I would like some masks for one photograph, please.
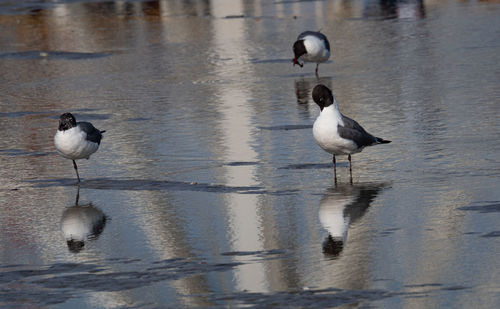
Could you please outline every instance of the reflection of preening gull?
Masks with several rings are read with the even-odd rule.
[[[330,56],[330,44],[326,36],[320,32],[310,31],[305,31],[299,35],[293,46],[294,56],[293,65],[295,66],[297,64],[302,67],[304,63],[300,64],[299,60],[306,62],[314,62],[317,64],[315,72],[317,76],[319,63],[326,62]]]
[[[77,177],[79,183],[80,181],[77,166],[75,160],[84,158],[89,159],[90,155],[98,150],[102,136],[105,131],[101,131],[97,129],[89,122],[76,122],[75,117],[70,113],[63,113],[60,117],[58,130],[54,137],[54,144],[59,154],[64,157],[72,160]]]
[[[327,152],[333,155],[333,160],[335,179],[336,181],[336,164],[335,155],[348,155],[349,165],[352,180],[351,155],[362,151],[365,147],[380,144],[390,143],[390,141],[374,136],[367,132],[354,120],[343,115],[340,111],[337,103],[330,89],[323,85],[318,85],[313,89],[312,98],[320,108],[321,112],[313,124],[313,135],[318,145]]]
[[[102,211],[90,204],[83,206],[76,206],[68,207],[63,213],[61,221],[61,230],[67,242],[69,250],[75,252],[79,252],[84,247],[85,241],[98,237],[104,228],[106,221],[106,217]]]
[[[319,219],[321,224],[328,232],[328,236],[323,244],[323,252],[329,254],[336,256],[340,254],[343,249],[347,239],[348,230],[349,226],[360,218],[368,208],[382,186],[357,186],[345,185],[347,186],[336,187],[329,190],[322,198],[320,202],[319,213]]]

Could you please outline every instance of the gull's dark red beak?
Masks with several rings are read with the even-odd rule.
[[[303,63],[301,63],[299,62],[297,57],[296,56],[293,60],[293,66],[298,65],[301,67],[303,67]]]

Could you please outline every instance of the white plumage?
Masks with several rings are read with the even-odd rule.
[[[338,125],[344,126],[341,113],[338,108],[337,103],[334,98],[334,104],[324,108],[313,124],[313,135],[318,145],[327,152],[333,155],[347,155],[359,152],[362,150],[353,140],[346,139],[341,137],[338,132]]]
[[[82,130],[78,124],[77,126],[67,130],[57,132],[54,137],[54,142],[56,149],[60,155],[68,159],[74,160],[81,159],[89,159],[90,155],[94,153],[98,150],[99,145],[98,143],[87,140],[87,133]]]
[[[325,41],[315,36],[311,35],[307,35],[302,39],[304,39],[304,43],[307,53],[301,56],[300,59],[306,62],[313,62],[318,63],[325,62],[329,59],[330,55],[330,51],[326,48]]]
[[[317,63],[315,73],[318,74],[318,69],[319,63],[325,62],[329,59],[330,55],[330,44],[326,36],[320,32],[310,31],[305,31],[299,35],[293,46],[294,57],[293,62],[294,66],[297,64],[302,67],[304,63],[300,63],[300,60],[307,62],[312,62]]]
[[[75,160],[82,159],[89,159],[90,155],[94,153],[98,150],[102,136],[105,131],[101,131],[97,129],[89,122],[78,122],[77,124],[75,117],[70,113],[65,113],[60,116],[58,130],[54,137],[54,144],[58,153],[65,158],[71,159],[77,176],[78,182],[80,182],[77,165]]]

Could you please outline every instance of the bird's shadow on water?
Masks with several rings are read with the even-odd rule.
[[[206,192],[221,193],[252,194],[260,194],[283,195],[296,194],[299,190],[269,190],[260,186],[231,186],[220,184],[201,183],[163,180],[141,179],[123,179],[101,178],[96,179],[82,180],[79,186],[85,189],[110,190],[143,191],[153,191],[157,190],[178,191]],[[38,188],[52,187],[71,186],[79,185],[74,178],[62,178],[60,179],[38,180],[26,181]]]

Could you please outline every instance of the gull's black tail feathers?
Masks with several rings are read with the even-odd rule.
[[[377,138],[377,143],[382,144],[391,143],[391,141],[389,140],[385,140],[381,138],[377,137],[376,140]]]

